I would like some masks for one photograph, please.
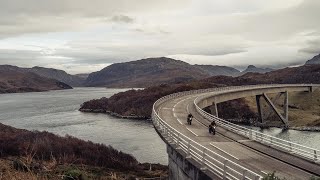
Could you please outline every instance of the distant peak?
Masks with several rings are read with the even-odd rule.
[[[315,56],[311,59],[306,62],[306,64],[320,64],[320,54],[319,54]]]
[[[247,68],[250,69],[255,68],[257,67],[253,65],[249,65]]]

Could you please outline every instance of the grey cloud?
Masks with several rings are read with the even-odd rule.
[[[299,50],[301,52],[313,54],[319,54],[320,52],[320,38],[315,40],[309,41],[307,42],[308,46]]]
[[[66,61],[62,59],[55,59],[53,60],[45,55],[43,55],[41,51],[25,50],[20,50],[4,49],[0,49],[0,64],[7,64],[20,66],[25,67],[29,67],[38,65],[41,66],[47,66],[51,64],[52,63],[65,63]]]
[[[15,0],[0,0],[0,38],[3,38],[15,36],[23,34],[33,33],[66,31],[75,30],[79,30],[86,27],[90,27],[97,19],[106,18],[110,18],[114,21],[123,22],[132,22],[132,18],[123,15],[111,17],[115,14],[119,14],[136,13],[142,11],[147,12],[167,10],[175,8],[183,4],[184,0],[165,0],[161,1],[157,0],[116,0],[118,1],[110,0],[93,0],[89,1],[85,0],[29,0],[25,1]]]

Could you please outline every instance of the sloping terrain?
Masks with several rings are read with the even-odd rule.
[[[157,85],[164,83],[175,83],[184,82],[197,79],[208,77],[208,74],[197,68],[195,68],[191,65],[182,61],[175,60],[168,58],[163,57],[161,58],[151,58],[134,61],[123,63],[116,63],[109,66],[105,68],[98,72],[92,73],[90,74],[85,83],[86,86],[95,86],[118,87],[147,87]]]
[[[274,69],[268,68],[259,68],[253,65],[250,65],[246,68],[248,69],[246,69],[237,75],[243,75],[247,73],[263,73],[261,74],[268,72],[274,71]]]
[[[4,65],[0,67],[0,93],[7,93],[28,92],[33,92],[44,91],[53,90],[70,89],[73,88],[66,84],[56,80],[43,77],[40,76],[36,74],[28,72],[25,72],[19,68],[14,66],[10,66]]]
[[[65,72],[65,71],[49,68],[39,67],[35,66],[37,67],[29,68],[23,68],[28,72],[32,72],[39,75],[39,76],[46,77],[51,79],[55,79],[62,82],[74,87],[84,86],[83,85],[83,84],[86,78],[77,76],[75,75],[71,75]]]
[[[201,69],[206,72],[209,76],[217,76],[221,75],[228,76],[238,76],[240,72],[240,71],[234,68],[226,66],[209,65],[193,65],[196,67]]]
[[[315,56],[314,57],[306,62],[306,64],[320,64],[320,54]]]
[[[149,163],[141,164],[132,156],[117,150],[110,146],[102,144],[82,140],[69,136],[62,137],[46,132],[33,132],[21,129],[17,129],[0,123],[0,179],[80,179],[124,179],[149,178],[169,175],[167,166],[156,164],[152,164],[152,171]]]

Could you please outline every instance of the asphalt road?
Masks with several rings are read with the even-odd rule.
[[[289,179],[308,179],[315,174],[320,175],[320,165],[295,157],[291,155],[260,144],[219,127],[218,126],[216,135],[209,134],[207,125],[208,126],[210,122],[197,113],[193,104],[194,99],[200,95],[196,95],[189,95],[170,100],[160,105],[157,110],[161,118],[180,132],[199,143],[217,153],[263,176],[269,173],[275,172],[278,177]],[[187,115],[191,112],[194,116],[191,126],[187,124]]]

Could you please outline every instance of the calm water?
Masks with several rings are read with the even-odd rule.
[[[278,128],[272,128],[261,130],[259,129],[261,128],[255,128],[253,129],[258,130],[266,134],[267,134],[278,137],[279,138],[294,142],[310,147],[320,150],[320,132],[316,132],[300,131],[292,130],[284,131],[283,133],[282,129]]]
[[[88,100],[103,97],[109,97],[118,92],[126,90],[124,89],[86,88],[77,88],[72,90],[53,91],[37,93],[30,93],[8,94],[0,95],[0,122],[4,124],[19,128],[31,130],[49,131],[63,136],[67,134],[86,140],[113,146],[114,148],[133,155],[141,162],[146,162],[166,164],[168,163],[165,144],[154,130],[151,122],[133,120],[119,119],[103,114],[82,113],[78,111],[80,104]]]

